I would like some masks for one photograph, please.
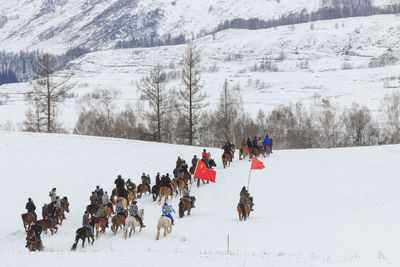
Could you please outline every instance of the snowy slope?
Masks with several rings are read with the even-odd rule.
[[[321,7],[325,1],[317,0],[252,0],[238,1],[222,0],[218,1],[208,0],[197,1],[185,0],[70,0],[0,0],[0,45],[2,49],[15,51],[38,48],[57,53],[79,45],[88,46],[92,48],[110,48],[119,40],[126,40],[133,37],[137,38],[170,34],[175,37],[183,33],[189,38],[203,31],[210,32],[221,22],[238,18],[248,19],[255,18],[267,20],[291,13],[298,13],[304,10],[311,12]],[[377,0],[372,3],[377,6],[384,6],[388,4],[399,3],[399,0]]]
[[[356,266],[364,267],[397,266],[400,262],[398,247],[400,217],[396,211],[400,203],[398,192],[399,183],[397,175],[400,146],[363,147],[359,148],[275,151],[269,159],[263,159],[267,169],[252,171],[250,191],[255,201],[255,211],[247,222],[238,222],[236,207],[240,188],[247,183],[250,162],[235,160],[229,169],[217,168],[217,182],[197,188],[193,187],[192,192],[197,198],[197,204],[190,217],[177,218],[172,234],[158,241],[154,241],[156,221],[160,213],[160,206],[152,202],[149,195],[138,201],[138,206],[145,209],[145,229],[125,242],[120,233],[114,237],[109,231],[91,246],[81,247],[75,252],[70,252],[75,230],[81,223],[81,216],[89,200],[90,193],[97,183],[110,192],[117,173],[138,183],[140,174],[144,171],[154,177],[156,172],[171,172],[178,154],[188,159],[202,150],[198,147],[179,146],[113,139],[72,136],[0,132],[0,159],[3,180],[0,191],[3,201],[12,201],[12,205],[3,205],[2,210],[2,222],[0,226],[0,266],[54,266],[85,266],[89,265],[118,266],[235,266]],[[28,253],[24,246],[24,233],[20,219],[27,198],[32,197],[38,207],[49,201],[48,191],[55,186],[59,194],[68,196],[71,203],[71,212],[57,234],[42,237],[46,248],[44,252]],[[230,253],[226,252],[227,234],[230,234]],[[212,155],[219,160],[221,151],[211,150]],[[178,198],[171,202],[177,209]]]
[[[310,23],[296,25],[294,29],[286,26],[261,30],[228,30],[195,41],[196,46],[201,50],[201,65],[204,69],[202,76],[203,88],[209,95],[209,108],[214,109],[218,101],[220,90],[225,79],[233,86],[239,85],[245,110],[255,115],[259,108],[267,113],[281,104],[300,101],[307,105],[314,102],[320,104],[327,100],[333,103],[349,106],[354,100],[374,111],[380,108],[380,101],[385,94],[399,89],[400,85],[399,66],[400,60],[384,67],[368,68],[369,63],[375,58],[386,54],[400,59],[400,17],[393,14],[367,17],[315,22],[313,31]],[[71,63],[71,68],[75,71],[73,92],[78,96],[98,88],[116,89],[121,91],[121,108],[127,103],[134,103],[138,98],[136,85],[149,71],[152,65],[159,63],[163,65],[167,73],[175,74],[176,78],[168,81],[167,88],[181,88],[179,64],[186,45],[153,48],[110,50],[87,54]],[[0,92],[10,94],[10,102],[6,105],[0,105],[0,124],[10,121],[16,124],[23,122],[25,114],[23,94],[30,84],[12,84],[0,86]],[[69,131],[73,128],[78,116],[75,109],[75,99],[69,99],[63,108],[61,120]],[[251,71],[255,64],[260,65],[264,60],[269,60],[277,67],[278,72],[258,71]],[[284,61],[277,60],[282,53],[285,57]],[[304,69],[300,65],[308,63],[308,68]]]

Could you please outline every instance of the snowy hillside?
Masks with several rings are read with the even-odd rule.
[[[301,101],[307,105],[314,102],[318,105],[326,101],[348,106],[354,101],[366,106],[374,112],[380,108],[380,101],[385,94],[400,89],[399,67],[400,61],[399,39],[400,33],[400,17],[392,14],[359,18],[352,18],[301,24],[296,25],[292,28],[287,26],[261,30],[227,30],[195,41],[196,46],[201,50],[202,65],[204,69],[202,76],[203,88],[209,95],[210,109],[214,109],[219,97],[220,90],[225,79],[233,86],[239,86],[245,109],[255,116],[258,109],[268,112],[282,104]],[[75,72],[74,85],[75,98],[69,99],[63,108],[61,120],[68,130],[72,130],[78,117],[75,108],[76,97],[91,91],[98,88],[115,89],[121,91],[120,99],[121,107],[126,103],[134,103],[138,98],[136,85],[149,71],[153,64],[159,63],[163,65],[169,79],[167,88],[181,88],[179,63],[186,45],[153,48],[113,50],[91,53],[70,63]],[[29,85],[21,83],[0,86],[0,92],[10,95],[8,103],[0,106],[0,125],[10,121],[16,124],[23,122],[25,110],[22,92],[26,91]]]
[[[362,267],[395,266],[400,263],[398,248],[400,216],[396,212],[400,204],[397,164],[400,153],[400,146],[390,146],[335,149],[275,151],[269,159],[262,159],[267,169],[252,171],[250,191],[255,201],[255,210],[248,221],[239,222],[236,209],[240,188],[247,183],[250,162],[234,160],[231,167],[224,170],[218,165],[216,183],[192,188],[192,193],[197,199],[196,207],[190,217],[178,218],[171,234],[155,242],[156,221],[160,213],[160,206],[152,202],[150,195],[138,200],[138,206],[145,209],[145,223],[147,227],[125,242],[120,233],[114,237],[107,228],[107,233],[90,245],[73,252],[69,250],[73,242],[76,229],[81,226],[81,218],[85,207],[89,202],[89,195],[97,184],[111,192],[115,176],[119,174],[137,183],[142,172],[149,173],[153,180],[156,172],[171,172],[178,154],[187,159],[201,152],[201,148],[112,139],[62,135],[53,135],[0,132],[0,153],[2,176],[0,191],[3,201],[13,203],[2,207],[2,222],[0,226],[0,266],[51,266],[56,262],[58,266],[86,266],[90,265],[125,266],[133,263],[138,266],[223,266],[358,266]],[[56,235],[43,237],[45,252],[29,253],[25,247],[24,232],[20,217],[28,197],[32,197],[39,210],[43,204],[49,202],[48,191],[55,186],[58,194],[68,196],[71,204],[71,211]],[[221,150],[210,150],[220,166]],[[230,253],[226,252],[228,233],[230,237]],[[171,201],[176,210],[179,199]]]
[[[218,1],[207,0],[201,1],[180,0],[174,1],[168,0],[14,0],[0,0],[0,45],[2,49],[15,51],[38,48],[57,53],[79,45],[94,48],[105,48],[113,47],[118,40],[126,40],[131,38],[154,37],[159,37],[169,34],[173,37],[184,34],[189,38],[203,32],[209,32],[216,28],[219,23],[237,18],[247,19],[256,18],[265,20],[276,19],[283,15],[294,13],[311,12],[337,1],[305,0],[260,0],[230,1],[226,0]],[[385,6],[389,4],[398,4],[400,0],[376,0],[371,2],[376,6]]]

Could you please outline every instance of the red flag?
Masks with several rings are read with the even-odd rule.
[[[196,168],[194,175],[194,177],[204,180],[210,181],[215,183],[216,171],[209,169],[206,167],[205,163],[200,160],[198,160]]]
[[[257,159],[255,158],[257,157],[253,157],[252,160],[251,169],[264,169],[265,167],[263,163]]]

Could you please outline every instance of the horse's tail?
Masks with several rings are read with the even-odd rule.
[[[71,246],[71,251],[72,251],[76,250],[77,244],[78,243],[74,243],[72,247]]]
[[[182,201],[180,201],[179,204],[179,216],[180,218],[184,217],[184,205]]]
[[[243,215],[244,220],[246,220],[246,217],[247,215],[245,210],[244,203],[240,203],[239,205]]]

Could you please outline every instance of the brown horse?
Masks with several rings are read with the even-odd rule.
[[[257,147],[252,147],[251,150],[251,157],[254,156],[257,158],[259,155],[259,148]]]
[[[34,230],[30,229],[29,229],[27,233],[27,237],[26,238],[28,250],[31,251],[42,250],[42,246],[41,241],[36,235]]]
[[[188,182],[192,183],[191,174],[188,172],[184,172],[184,177],[183,177],[186,183],[190,183]]]
[[[99,238],[101,234],[105,233],[107,224],[107,220],[104,218],[93,217],[92,220],[94,220],[94,226],[96,233],[96,239],[98,239]]]
[[[230,166],[231,156],[229,153],[224,153],[222,156],[223,167],[226,168],[228,166]]]
[[[118,230],[123,228],[125,221],[125,217],[122,215],[118,214],[114,216],[113,216],[111,221],[112,221],[111,229],[114,234],[115,235],[116,235]]]
[[[107,205],[105,205],[104,208],[106,215],[107,218],[110,218],[111,216],[112,211],[111,208]]]
[[[136,194],[135,190],[128,190],[128,199],[129,203],[130,203],[136,199]]]
[[[266,153],[264,145],[260,145],[259,147],[259,151],[260,155],[261,155],[265,158],[266,157]]]
[[[247,157],[249,153],[249,151],[247,147],[247,145],[242,145],[239,150],[239,160],[241,160]]]
[[[143,193],[147,194],[145,193],[149,193],[151,192],[150,189],[151,191],[150,185],[146,184],[142,184],[144,183],[141,184],[137,186],[137,190],[138,198],[142,198],[141,197]]]
[[[112,191],[112,193],[110,197],[110,199],[113,205],[117,204],[116,203],[116,198],[117,198],[119,197],[118,188],[114,188]]]
[[[190,200],[186,198],[181,198],[179,205],[179,216],[180,218],[184,217],[184,212],[187,211],[187,216],[191,215],[190,214],[190,212],[193,207],[196,200],[197,199],[193,196],[189,198],[191,199]]]
[[[271,152],[271,146],[265,146],[265,150],[266,156],[270,156]]]
[[[67,197],[64,197],[62,200],[61,204],[61,208],[56,209],[56,217],[58,221],[59,224],[62,225],[62,221],[64,220],[64,216],[63,213],[65,212],[69,213],[69,203]]]
[[[193,175],[194,175],[195,170],[195,166],[191,166],[189,170],[190,174]]]
[[[239,219],[240,221],[245,220],[249,217],[250,211],[250,209],[246,203],[239,202],[237,206],[237,208]]]
[[[168,197],[171,193],[172,192],[170,187],[168,186],[161,186],[159,194],[160,195],[159,204],[161,204],[162,197],[164,196],[164,202],[167,202],[168,201]]]
[[[47,234],[47,230],[50,229],[51,234],[57,233],[58,229],[58,228],[54,219],[52,223],[51,223],[50,219],[46,220],[42,219],[42,220],[37,221],[37,224],[41,226],[43,231]]]
[[[118,197],[117,200],[121,200],[122,205],[126,210],[128,207],[128,202],[126,198],[122,197]]]
[[[93,244],[94,240],[94,239],[91,235],[90,229],[87,227],[82,227],[78,229],[77,228],[76,234],[75,241],[71,249],[71,250],[75,250],[77,246],[77,244],[80,238],[82,241],[82,247],[84,247],[85,240],[87,239],[89,243]],[[92,242],[90,242],[90,237],[92,240]]]
[[[178,191],[179,191],[179,195],[182,195],[182,191],[186,184],[186,181],[184,179],[180,178],[174,178],[173,183],[174,183],[177,185],[173,187],[176,188],[175,193],[176,197],[178,195]]]
[[[35,215],[33,213],[29,212],[22,214],[21,215],[22,218],[25,231],[29,231],[28,230],[30,227],[32,222],[35,221]]]

